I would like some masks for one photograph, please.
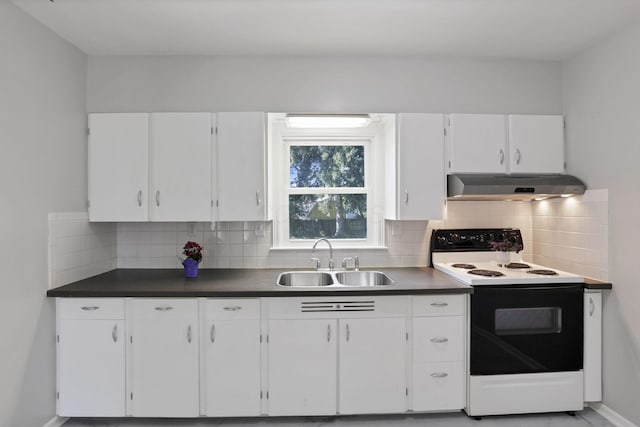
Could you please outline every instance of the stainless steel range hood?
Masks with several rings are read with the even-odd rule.
[[[557,197],[567,197],[584,194],[587,186],[576,177],[569,175],[518,175],[496,174],[456,174],[447,176],[447,195],[449,200],[540,200]]]

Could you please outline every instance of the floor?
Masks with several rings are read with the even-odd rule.
[[[75,418],[66,422],[62,427],[227,427],[332,427],[384,427],[388,426],[401,427],[457,427],[461,426],[486,427],[557,427],[561,426],[576,427],[612,427],[611,423],[591,409],[588,408],[571,416],[565,413],[545,414],[535,414],[512,416],[497,416],[485,417],[479,421],[460,413],[402,415],[394,416],[354,416],[332,417],[285,417],[252,419],[244,418],[222,419],[223,418],[203,419],[86,419]]]

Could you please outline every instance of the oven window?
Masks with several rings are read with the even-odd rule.
[[[499,336],[513,335],[557,334],[562,332],[562,309],[559,307],[529,307],[525,308],[495,309],[495,334]]]

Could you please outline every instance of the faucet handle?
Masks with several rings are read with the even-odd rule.
[[[315,261],[315,269],[318,270],[320,269],[320,259],[318,258],[313,257],[309,259],[312,261]]]
[[[342,259],[342,268],[346,269],[347,267],[347,262],[353,260],[353,258],[351,257],[347,257]]]
[[[359,271],[360,269],[360,263],[359,258],[358,256],[354,256],[354,269],[355,271]]]

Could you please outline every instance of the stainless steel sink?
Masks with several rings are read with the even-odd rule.
[[[395,284],[395,281],[385,274],[385,273],[377,271],[347,271],[343,272],[339,272],[335,273],[336,279],[339,283],[345,286],[355,287],[378,286],[387,286]]]
[[[343,286],[348,287],[391,286],[396,282],[383,272],[375,271],[346,271],[332,272],[310,271],[295,271],[291,272],[284,272],[279,275],[277,281],[277,285],[285,287],[310,287],[308,288],[330,286],[339,287]]]
[[[281,286],[298,287],[315,287],[328,286],[334,284],[334,278],[329,272],[305,271],[299,272],[285,272],[280,274],[277,280],[277,284]]]

